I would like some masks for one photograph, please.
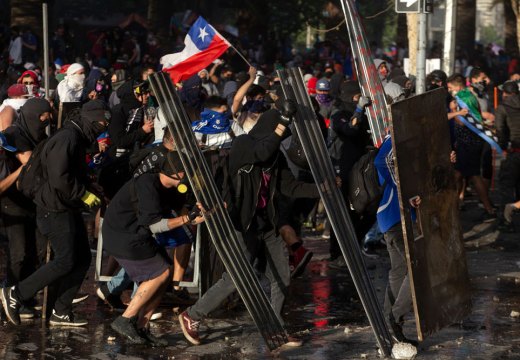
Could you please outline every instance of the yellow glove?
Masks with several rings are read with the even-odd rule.
[[[94,194],[88,191],[85,191],[85,193],[82,197],[81,199],[83,203],[85,203],[86,206],[90,208],[97,206],[101,204],[101,199],[99,198]]]

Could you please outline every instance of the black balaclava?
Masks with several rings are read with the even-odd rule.
[[[92,142],[96,140],[98,136],[106,130],[106,126],[104,126],[99,122],[104,120],[108,122],[111,117],[110,109],[108,107],[103,101],[99,100],[91,100],[83,105],[80,112],[80,120],[78,125],[82,130],[88,140]]]
[[[46,100],[38,98],[31,98],[21,107],[19,116],[17,123],[25,132],[32,142],[36,145],[47,137],[45,129],[49,123],[48,121],[42,122],[40,121],[40,117],[43,113],[52,111],[49,102]]]
[[[134,93],[134,87],[138,82],[132,80],[127,81],[117,89],[116,93],[125,111],[129,111],[138,108],[142,106],[141,102],[137,99]]]

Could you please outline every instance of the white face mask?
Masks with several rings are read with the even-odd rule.
[[[84,86],[85,75],[83,74],[73,74],[68,76],[68,83],[76,90],[82,89]]]
[[[30,96],[34,96],[35,89],[35,85],[33,84],[29,84],[31,85],[25,85],[25,86],[27,90],[27,92]]]

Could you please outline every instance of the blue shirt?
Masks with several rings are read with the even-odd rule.
[[[395,177],[395,170],[391,137],[387,135],[374,160],[374,165],[377,170],[379,178],[379,182],[381,185],[386,182],[382,198],[377,211],[377,221],[380,228],[381,232],[385,233],[393,226],[401,222],[397,187],[397,183]]]

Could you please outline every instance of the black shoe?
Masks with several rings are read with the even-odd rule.
[[[503,233],[514,233],[517,231],[512,223],[508,223],[508,222],[504,220],[500,222],[498,226],[498,230]]]
[[[15,286],[9,288],[5,287],[0,289],[0,295],[4,310],[9,321],[15,325],[20,325],[20,318],[19,311],[22,305],[21,302],[16,295],[15,290]]]
[[[412,345],[416,348],[418,346],[418,342],[407,338],[405,337],[403,332],[401,323],[396,322],[394,317],[391,313],[388,318],[392,331],[394,334],[394,339],[398,342],[407,343]]]
[[[120,296],[110,293],[109,289],[105,283],[103,283],[96,291],[97,296],[107,304],[110,306],[113,311],[122,312],[126,309],[126,307],[121,300]]]
[[[142,328],[137,330],[139,335],[144,339],[153,347],[164,347],[168,346],[168,342],[166,339],[157,337],[151,334],[150,329],[144,328]]]
[[[89,294],[85,294],[78,293],[75,297],[72,302],[72,304],[77,304],[85,300],[89,297]]]
[[[488,212],[486,211],[482,217],[482,222],[485,223],[489,223],[493,222],[497,220],[497,215],[496,211]]]
[[[111,328],[119,334],[130,341],[135,344],[144,344],[148,341],[140,336],[138,332],[136,327],[137,317],[127,318],[122,316],[118,316],[111,324]]]
[[[71,312],[67,314],[59,315],[54,309],[52,315],[49,320],[49,324],[53,326],[64,326],[75,327],[84,326],[88,324],[88,321],[77,317]]]
[[[31,319],[35,317],[35,315],[34,308],[24,305],[23,304],[19,311],[19,315],[21,319]]]
[[[174,305],[192,305],[197,301],[191,297],[187,289],[185,288],[181,288],[177,290],[176,289],[172,289],[171,293],[171,297]]]
[[[365,257],[373,259],[377,259],[380,257],[377,253],[372,246],[363,246],[362,251],[362,253]]]

